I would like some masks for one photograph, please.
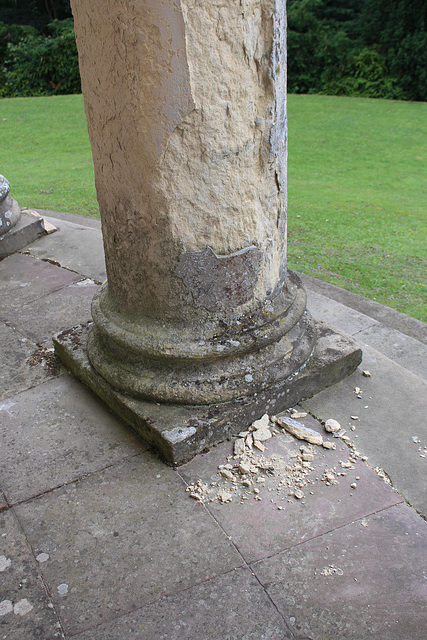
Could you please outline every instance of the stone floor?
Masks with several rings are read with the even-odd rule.
[[[277,428],[266,444],[264,471],[259,469],[250,488],[219,475],[218,466],[233,463],[233,442],[225,442],[176,470],[166,466],[110,411],[54,360],[51,334],[89,319],[91,296],[105,275],[99,221],[44,211],[59,230],[0,262],[0,331],[3,348],[0,357],[1,484],[0,505],[0,638],[11,640],[70,638],[81,640],[368,640],[425,640],[427,633],[427,400],[426,387],[427,337],[424,324],[330,285],[304,277],[313,315],[354,336],[364,350],[364,363],[350,378],[302,403],[300,422],[326,436],[321,420],[336,418],[345,429],[349,441],[330,437],[337,449],[312,446],[313,461],[308,464],[301,499],[295,497],[290,475],[302,442]],[[226,501],[195,501],[187,490],[200,480],[214,498],[218,491]],[[323,482],[325,470],[334,470],[336,484]]]

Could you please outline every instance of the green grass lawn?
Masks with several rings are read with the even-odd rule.
[[[6,177],[11,185],[11,195],[23,206],[32,208],[49,209],[92,216],[99,216],[98,204],[96,198],[91,150],[86,125],[82,95],[60,96],[4,99],[0,100],[0,142],[1,156],[0,173]]]
[[[425,321],[427,317],[426,265],[427,169],[427,104],[339,97],[290,95],[288,103],[289,135],[289,182],[288,246],[290,267],[351,290]],[[43,98],[0,99],[0,147],[2,151],[0,170],[11,182],[11,193],[23,206],[55,210],[94,216],[98,215],[91,156],[81,96],[58,96]]]
[[[427,104],[340,97],[291,95],[288,107],[289,131],[289,223],[288,246],[290,267],[373,299],[419,319],[427,321]]]

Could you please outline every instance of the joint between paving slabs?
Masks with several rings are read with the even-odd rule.
[[[82,475],[67,481],[54,487],[44,490],[25,499],[10,503],[10,502],[6,500],[10,508],[27,503],[35,499],[37,499],[60,489],[77,483],[85,479],[121,464],[128,460],[140,456],[145,452],[139,452],[125,457],[120,460],[91,471],[82,474]]]
[[[12,506],[8,509],[12,512],[13,516],[22,532],[27,545],[34,559],[35,565],[37,568],[37,575],[40,580],[49,602],[48,605],[54,611],[57,622],[62,635],[62,639],[65,640],[66,637],[64,628],[62,624],[61,619],[54,602],[52,596],[52,594],[44,578],[42,571],[38,568],[39,564],[36,556],[32,546],[27,536],[25,529],[20,521],[19,517],[15,511]]]

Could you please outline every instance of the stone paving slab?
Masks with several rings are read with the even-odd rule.
[[[378,325],[377,321],[364,314],[347,307],[339,302],[333,301],[324,295],[308,290],[307,291],[307,307],[312,315],[317,319],[329,324],[346,333],[353,336],[363,330]]]
[[[106,271],[102,235],[100,227],[100,220],[91,219],[75,216],[69,220],[64,220],[57,217],[44,216],[46,220],[55,226],[58,230],[53,234],[45,236],[34,242],[28,248],[29,253],[36,258],[54,260],[64,267],[99,282],[106,281]],[[94,223],[97,223],[94,229]]]
[[[40,349],[36,343],[16,331],[0,321],[0,343],[2,347],[0,354],[0,401],[5,400],[15,394],[42,383],[53,377],[60,374],[62,368],[52,352],[51,357]]]
[[[298,273],[306,289],[323,295],[327,297],[332,301],[335,301],[370,317],[381,323],[427,344],[427,324],[423,322],[369,299],[331,284],[304,274]]]
[[[187,640],[191,638],[197,638],[201,640],[291,640],[291,636],[282,618],[257,580],[248,569],[238,569],[232,572],[186,590],[170,597],[166,597],[145,607],[99,627],[75,636],[76,640],[139,640]]]
[[[369,640],[376,638],[383,640],[426,640],[427,570],[427,525],[411,508],[401,504],[312,540],[253,565],[252,568],[283,615],[296,639],[325,640],[335,639],[356,640]]]
[[[21,333],[38,343],[45,343],[52,347],[52,338],[54,334],[67,328],[72,324],[87,322],[91,317],[91,305],[92,299],[98,287],[92,280],[82,280],[50,293],[34,301],[27,303],[20,307],[5,313],[4,317]]]
[[[163,596],[168,596],[226,573],[243,564],[242,558],[203,506],[189,499],[182,481],[176,472],[147,452],[15,507],[16,512],[35,554],[46,553],[50,558],[41,565],[42,574],[60,614],[65,631],[71,635],[147,605]]]
[[[427,517],[427,488],[425,480],[427,476],[427,437],[427,384],[421,379],[384,356],[373,348],[365,346],[363,352],[363,361],[358,370],[347,379],[303,402],[303,406],[317,417],[323,420],[334,417],[347,430],[347,434],[361,453],[367,456],[371,465],[382,467],[390,477],[394,487],[400,492],[411,505]],[[354,390],[356,386],[360,388],[362,397],[358,398]],[[372,376],[367,378],[362,375],[362,370],[368,370]],[[355,431],[348,430],[351,425],[355,425]],[[351,416],[357,416],[360,420],[352,420]],[[413,442],[415,437],[420,442]]]
[[[8,508],[8,506],[5,498],[2,491],[0,489],[0,512],[1,512]]]
[[[374,348],[379,351],[384,355],[421,378],[427,381],[427,345],[396,330],[382,325],[375,325],[361,331],[357,336],[357,340]]]
[[[0,294],[2,302],[0,316],[4,320],[5,313],[11,310],[16,309],[24,305],[63,287],[83,279],[81,275],[56,266],[47,262],[43,262],[29,256],[18,254],[14,254],[0,261]]]
[[[0,414],[2,424],[0,454],[0,484],[9,502],[16,503],[54,488],[141,452],[146,448],[143,442],[82,385],[69,375],[64,375],[17,395],[0,406]]]
[[[272,476],[267,472],[262,474],[265,480],[262,484],[255,483],[248,490],[223,479],[219,485],[233,496],[232,501],[224,504],[215,501],[206,503],[206,507],[233,541],[247,562],[255,561],[364,517],[389,506],[402,502],[402,498],[379,478],[373,470],[360,460],[354,464],[352,469],[342,469],[339,461],[348,462],[350,449],[338,439],[333,439],[336,444],[336,450],[327,450],[322,447],[314,447],[313,471],[307,477],[309,482],[303,490],[304,500],[295,499],[292,489],[285,486],[278,491],[277,486],[281,476]],[[226,442],[214,448],[207,454],[197,456],[193,461],[179,468],[179,472],[189,485],[200,480],[207,484],[220,481],[218,467],[227,463],[229,459],[232,464],[232,443]],[[289,452],[297,452],[304,442],[284,433],[267,440],[264,457],[278,456],[286,463],[292,463]],[[328,486],[320,480],[325,470],[333,468],[346,474],[337,478],[339,484]],[[327,435],[317,421],[309,416],[298,421],[313,430]],[[353,483],[357,485],[356,489],[350,488]],[[252,493],[255,487],[259,494]]]
[[[42,580],[39,574],[39,566],[12,511],[7,511],[0,514],[0,569],[1,573],[0,592],[0,637],[9,640],[22,640],[32,638],[39,638],[43,640],[57,640],[63,637],[59,622],[52,604],[48,597]]]

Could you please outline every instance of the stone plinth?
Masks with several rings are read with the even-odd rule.
[[[17,201],[9,195],[10,187],[9,183],[4,176],[0,175],[0,259],[8,256],[34,241],[41,235],[46,233],[43,220],[37,213],[29,211],[22,211]]]
[[[142,0],[135,5],[119,0],[72,1],[86,113],[94,160],[96,186],[102,222],[108,280],[94,297],[92,313],[94,323],[83,343],[77,339],[92,372],[90,386],[104,398],[130,396],[138,403],[194,407],[220,407],[221,420],[214,421],[207,444],[221,440],[227,431],[228,417],[237,399],[262,414],[273,399],[304,368],[316,361],[317,327],[307,312],[305,292],[298,279],[286,270],[286,41],[285,0],[252,0],[215,3],[204,0]],[[82,372],[75,349],[58,339],[57,350],[71,368]],[[345,373],[350,373],[360,355],[354,348]],[[186,460],[199,449],[187,441]],[[136,426],[126,410],[128,422]]]

